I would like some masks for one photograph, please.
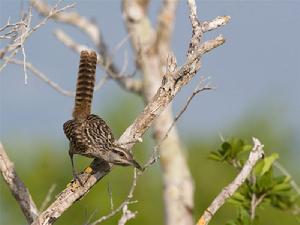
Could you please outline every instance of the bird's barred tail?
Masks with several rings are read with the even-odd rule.
[[[74,119],[83,120],[91,113],[91,106],[93,95],[95,79],[96,66],[97,58],[97,54],[93,51],[82,51],[80,57],[80,62],[78,75],[77,82],[75,102],[75,105],[73,113],[73,117]]]

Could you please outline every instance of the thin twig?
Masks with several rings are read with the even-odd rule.
[[[61,14],[64,11],[70,8],[72,8],[76,5],[74,3],[72,4],[67,5],[59,9],[56,8],[58,8],[58,4],[59,4],[61,0],[60,0],[53,6],[55,7],[51,8],[47,16],[38,24],[34,27],[32,29],[30,32],[31,33],[35,31],[41,27],[42,26],[44,26],[49,19]]]
[[[142,85],[141,81],[129,78],[129,76],[119,76],[123,73],[118,72],[116,65],[112,61],[112,55],[111,57],[107,50],[106,44],[103,40],[99,27],[86,18],[82,16],[75,12],[67,13],[69,12],[61,12],[63,13],[56,14],[52,16],[52,19],[68,24],[72,25],[78,28],[89,36],[92,41],[97,47],[100,53],[98,56],[98,62],[104,69],[109,76],[114,79],[119,83],[121,87],[128,91],[138,94],[142,93],[141,92]],[[60,41],[73,50],[80,52],[87,47],[76,43],[61,30],[55,31],[55,35]],[[39,13],[45,16],[51,12],[50,8],[47,4],[40,0],[31,0],[32,4]],[[123,45],[129,39],[127,38],[131,35],[127,35],[116,47],[112,54]],[[106,82],[107,78],[105,77],[97,86],[98,89]]]
[[[222,26],[227,25],[231,18],[230,16],[219,16],[214,19],[209,21],[203,21],[201,24],[201,28],[203,32],[207,32],[215,29]]]
[[[119,206],[119,207],[114,210],[113,210],[108,214],[104,216],[103,216],[97,220],[90,224],[88,225],[95,225],[100,223],[110,218],[122,210],[124,206],[125,206],[131,203],[131,199],[133,198],[133,194],[135,190],[137,182],[138,176],[136,170],[137,169],[134,169],[133,178],[132,182],[131,187],[128,194],[126,198]]]
[[[107,74],[104,74],[95,86],[94,90],[97,91],[101,89],[104,85],[110,78]]]
[[[205,81],[204,77],[200,77],[200,79],[196,87],[193,92],[188,98],[185,104],[178,114],[177,114],[169,127],[163,137],[153,148],[152,156],[148,162],[144,165],[144,168],[146,168],[158,161],[160,157],[159,155],[159,151],[158,150],[163,142],[167,139],[168,135],[176,123],[187,109],[193,98],[199,93],[206,90],[211,90],[215,87],[210,86],[209,84],[205,84],[204,86],[203,82]]]
[[[9,28],[12,28],[13,31],[15,28],[15,27],[27,25],[23,22],[25,21],[22,21],[14,23],[11,24],[10,22],[10,18],[8,18],[8,20],[6,24],[7,25],[5,25],[0,28],[0,32],[1,32]],[[11,33],[11,31],[8,32]]]
[[[116,53],[127,43],[130,37],[130,34],[127,34],[124,38],[119,41],[120,42],[116,44],[116,45],[111,52],[111,58],[113,58]]]
[[[40,210],[38,211],[43,211],[51,200],[52,196],[53,193],[57,185],[56,184],[52,184],[48,191],[48,192],[42,204],[41,205]]]
[[[275,161],[274,164],[275,167],[286,176],[290,178],[291,179],[290,184],[291,182],[291,185],[299,196],[300,196],[300,188],[298,184],[296,182],[292,177],[285,167],[283,166],[277,161]]]
[[[127,221],[136,217],[137,212],[133,212],[128,209],[128,205],[125,205],[122,209],[122,216],[118,222],[118,225],[125,225]]]
[[[31,71],[33,75],[34,75],[43,81],[55,90],[64,95],[73,97],[75,96],[74,92],[68,91],[59,86],[57,83],[48,78],[48,76],[43,73],[31,64],[32,63],[27,62],[26,61],[25,66],[29,71]],[[19,60],[15,59],[11,59],[7,61],[9,62],[7,63],[11,63],[19,65],[24,65],[24,61]]]
[[[123,74],[123,70],[120,72],[115,73],[116,67],[112,64],[112,60],[107,57],[109,56],[106,56],[105,60],[104,58],[101,54],[97,54],[98,61],[96,62],[100,65],[110,78],[116,80],[119,85],[126,90],[135,93],[140,94],[140,93],[142,89],[142,82],[139,80],[133,78],[129,75],[125,75]],[[72,38],[63,31],[59,29],[58,29],[54,31],[55,37],[65,45],[72,50],[78,53],[79,53],[83,50],[88,48],[87,46],[76,43]],[[95,86],[99,89],[108,78],[109,77],[105,77],[102,82]],[[125,68],[126,64],[127,64],[125,60],[124,66]],[[125,59],[127,59],[126,55],[125,54]]]
[[[90,222],[93,218],[98,210],[99,209],[95,209],[92,213],[84,224],[85,225],[89,225]]]
[[[113,211],[114,207],[113,200],[112,191],[111,184],[112,183],[108,182],[108,192],[110,200],[111,211]]]
[[[200,77],[200,79],[196,87],[192,93],[187,99],[185,104],[180,111],[175,117],[172,123],[165,134],[163,138],[161,139],[160,144],[168,137],[168,135],[175,124],[180,118],[187,109],[189,105],[195,96],[199,93],[207,90],[211,90],[215,88],[209,85],[211,84],[204,84],[202,83],[206,80],[205,79],[204,77]]]
[[[49,12],[45,18],[35,26],[32,29],[31,24],[31,16],[32,18],[31,8],[29,8],[29,10],[27,14],[22,20],[19,24],[24,24],[23,26],[19,26],[16,28],[16,32],[18,36],[14,39],[12,44],[10,44],[3,49],[0,54],[0,55],[2,59],[6,52],[11,52],[11,53],[4,61],[0,68],[0,72],[6,67],[9,61],[13,59],[20,49],[22,50],[23,60],[23,65],[25,80],[25,84],[27,84],[27,80],[28,78],[26,68],[26,55],[24,45],[25,42],[30,35],[38,29],[45,25],[49,18],[65,10],[74,6],[72,3],[72,5],[68,5],[59,9],[58,10],[58,5],[60,1],[58,1],[55,5]]]
[[[257,204],[256,203],[256,194],[254,193],[252,193],[251,199],[250,210],[249,208],[250,219],[253,221],[255,219],[256,209]]]
[[[254,221],[256,216],[256,211],[257,207],[263,200],[267,194],[267,193],[262,194],[258,199],[255,193],[252,193],[251,205],[250,210],[250,217],[252,221]]]
[[[95,45],[98,47],[101,45],[101,33],[97,25],[86,18],[75,12],[61,12],[63,13],[56,14],[52,16],[52,19],[57,21],[75,26],[88,35]],[[51,13],[51,8],[44,1],[40,0],[31,0],[32,5],[41,15],[46,16]]]

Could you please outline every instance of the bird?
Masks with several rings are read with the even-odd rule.
[[[72,171],[74,179],[79,180],[75,169],[73,157],[76,154],[91,158],[103,160],[114,165],[127,166],[132,166],[142,171],[143,169],[138,162],[134,160],[132,153],[117,143],[112,132],[112,131],[105,121],[100,117],[91,113],[91,107],[92,103],[96,72],[97,55],[95,51],[87,50],[83,50],[80,54],[80,59],[76,90],[74,109],[72,115],[73,119],[69,120],[63,124],[63,129],[65,134],[69,141],[69,156],[71,160]]]

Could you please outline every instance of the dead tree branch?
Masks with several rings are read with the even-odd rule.
[[[28,189],[27,189],[22,181],[18,176],[16,172],[15,168],[13,164],[6,153],[4,148],[1,142],[0,143],[0,168],[2,175],[10,190],[12,194],[15,198],[20,207],[28,222],[28,223],[32,223],[38,215],[39,213],[37,208],[30,194]]]
[[[128,205],[125,205],[122,209],[122,216],[118,222],[118,225],[125,225],[127,221],[136,217],[137,212],[133,212],[128,209]]]
[[[147,103],[151,102],[161,84],[162,76],[162,72],[167,63],[167,57],[170,51],[170,33],[171,35],[174,20],[169,20],[169,17],[174,18],[176,7],[176,1],[164,1],[163,7],[168,7],[168,13],[166,9],[162,8],[159,18],[158,30],[154,30],[146,13],[148,7],[147,2],[125,0],[123,3],[123,12],[125,23],[131,38],[131,42],[137,56],[138,54],[137,66],[142,72],[144,86],[143,95]],[[165,218],[166,224],[177,224],[188,225],[193,224],[193,216],[191,212],[193,211],[193,182],[186,161],[182,144],[175,126],[171,131],[167,131],[173,122],[173,114],[170,106],[167,106],[158,118],[153,122],[154,137],[156,142],[159,146],[160,159],[164,186],[163,194],[165,209]],[[177,81],[173,83],[176,83],[182,80],[172,76],[172,72],[168,71],[163,79],[167,83],[169,78]],[[199,47],[199,41],[190,47],[193,51]],[[161,141],[168,132],[168,139],[161,143]],[[200,38],[199,32],[194,34],[194,37]],[[198,62],[195,72],[201,67]],[[190,51],[190,56],[194,53]],[[174,70],[178,69],[175,66]]]
[[[131,200],[133,197],[133,196],[137,183],[138,176],[136,170],[135,168],[134,171],[133,180],[128,194],[126,198],[116,209],[111,211],[108,215],[103,216],[92,223],[88,225],[95,225],[99,224],[104,221],[110,218],[115,215],[122,210],[124,210],[124,208],[125,206],[128,211],[128,206],[131,202]],[[134,217],[128,218],[125,214],[125,218],[122,220],[126,219],[130,219]],[[126,222],[128,220],[124,221]],[[141,175],[140,173],[139,175]],[[123,212],[124,214],[124,211]]]
[[[10,53],[10,55],[5,59],[3,63],[0,67],[0,72],[5,68],[9,61],[15,57],[20,49],[22,50],[23,59],[23,63],[25,79],[25,84],[27,84],[27,79],[26,60],[26,56],[24,47],[24,43],[31,34],[46,24],[46,23],[49,19],[50,18],[69,8],[73,7],[73,5],[68,5],[64,7],[60,8],[58,8],[58,2],[52,9],[51,7],[45,18],[38,23],[37,25],[33,26],[31,26],[31,18],[32,16],[31,9],[29,9],[26,15],[14,29],[13,31],[17,34],[13,37],[11,41],[13,42],[8,45],[4,48],[4,49],[0,51],[0,58],[3,58],[5,54]],[[23,26],[18,26],[21,24]]]
[[[88,35],[95,45],[98,47],[100,46],[102,41],[101,38],[101,33],[97,25],[93,23],[84,17],[79,14],[75,12],[66,12],[62,13],[56,14],[51,17],[51,19],[78,27],[78,28]],[[35,9],[43,16],[45,17],[49,14],[51,10],[50,6],[43,1],[41,0],[31,0],[30,2]]]
[[[141,81],[134,79],[127,75],[125,76],[120,76],[121,73],[118,68],[113,61],[108,51],[107,46],[101,34],[100,28],[96,24],[91,22],[91,21],[75,12],[63,12],[51,17],[56,21],[72,25],[78,28],[90,38],[92,42],[97,48],[99,53],[98,58],[98,64],[103,68],[110,78],[115,79],[120,86],[124,89],[131,92],[136,94],[140,94],[142,90]],[[64,44],[68,47],[75,51],[80,53],[80,50],[87,49],[85,46],[77,44],[75,41],[61,30],[55,32],[56,37]],[[33,6],[41,15],[45,16],[49,12],[50,8],[44,1],[40,0],[31,0],[31,3]]]
[[[161,144],[168,136],[170,132],[175,124],[187,109],[189,105],[195,96],[201,92],[209,90],[212,90],[214,87],[208,84],[204,84],[204,77],[201,77],[199,82],[196,87],[192,93],[187,99],[185,104],[180,111],[175,117],[173,121],[169,127],[167,131],[163,137],[160,141]]]
[[[107,74],[109,77],[117,81],[118,84],[124,89],[133,93],[140,94],[142,89],[142,85],[141,81],[133,78],[127,75],[124,75],[121,70],[121,72],[116,73],[116,69],[111,70],[113,69],[112,68],[111,64],[107,64],[103,61],[103,57],[99,54],[98,55],[98,62],[97,62]],[[64,45],[79,54],[80,54],[81,51],[88,48],[87,46],[78,44],[69,36],[64,32],[61,30],[56,30],[54,33],[57,39],[61,41]],[[115,68],[115,66],[112,67]]]
[[[34,75],[40,79],[51,87],[55,90],[63,95],[68,96],[74,97],[75,95],[75,93],[70,91],[68,91],[59,86],[60,85],[48,78],[49,77],[39,70],[29,62],[28,61],[25,63],[25,67]],[[24,65],[24,61],[19,60],[15,59],[10,59],[8,62],[12,64],[20,65]]]

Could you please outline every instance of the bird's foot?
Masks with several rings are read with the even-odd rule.
[[[84,185],[82,181],[78,175],[79,174],[73,173],[73,177],[74,181],[79,181],[77,182],[81,185],[79,186],[83,186]]]
[[[87,168],[85,168],[84,172],[88,174],[92,174],[93,170],[89,165]]]

